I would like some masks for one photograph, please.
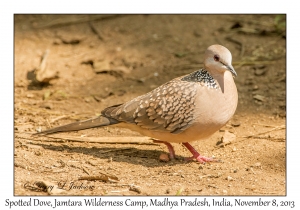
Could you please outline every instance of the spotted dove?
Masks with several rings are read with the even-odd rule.
[[[69,124],[43,131],[36,134],[47,134],[59,132],[74,131],[117,124],[158,140],[156,142],[166,144],[169,150],[170,158],[174,160],[175,152],[170,142],[182,143],[193,155],[190,159],[195,159],[202,163],[213,161],[215,159],[202,156],[187,142],[205,139],[209,137],[226,124],[233,115],[237,107],[238,97],[236,86],[234,82],[233,76],[238,76],[231,64],[232,56],[229,50],[223,46],[219,45],[212,45],[205,51],[204,62],[204,68],[183,76],[174,79],[143,95],[137,97],[127,102],[105,108],[98,117]]]

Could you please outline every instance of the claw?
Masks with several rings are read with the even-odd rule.
[[[205,164],[207,162],[213,162],[218,161],[213,158],[208,158],[200,155],[189,143],[185,142],[183,144],[193,155],[192,157],[186,158],[187,161],[191,161],[191,160],[195,159],[199,162],[203,164]]]

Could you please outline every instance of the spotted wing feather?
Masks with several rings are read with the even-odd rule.
[[[102,115],[115,119],[122,122],[133,123],[145,129],[154,130],[163,132],[180,133],[191,125],[194,119],[193,116],[195,106],[194,101],[196,94],[196,87],[197,83],[194,82],[184,81],[177,78],[163,85],[144,95],[138,97],[128,102],[116,107],[110,107],[102,111]]]

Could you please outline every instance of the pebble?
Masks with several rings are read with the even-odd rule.
[[[31,93],[30,93],[25,96],[28,98],[33,98],[35,96]]]
[[[168,154],[163,153],[159,156],[159,160],[163,162],[166,162],[170,161]]]
[[[49,103],[45,103],[39,106],[40,108],[51,109],[53,108],[53,105]]]
[[[236,135],[232,133],[228,132],[230,131],[225,130],[225,132],[223,136],[222,135],[221,143],[222,141],[221,145],[224,146],[233,142],[234,140],[235,142],[236,136]]]
[[[256,76],[260,76],[264,75],[267,71],[268,70],[264,67],[266,66],[258,68],[255,69],[255,74]]]
[[[229,176],[225,178],[227,179],[225,180],[231,181],[234,179],[230,176]]]
[[[261,164],[262,163],[258,162],[253,165],[251,166],[258,168],[262,167],[261,166]]]
[[[265,101],[265,97],[261,95],[256,94],[256,95],[253,96],[253,98],[259,101],[264,102]]]
[[[236,120],[238,119],[234,119],[231,121],[231,125],[234,127],[237,127],[241,125],[240,121]]]

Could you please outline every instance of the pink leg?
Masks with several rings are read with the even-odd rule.
[[[157,140],[153,140],[153,142],[158,143],[162,143],[166,145],[169,151],[169,155],[171,160],[173,160],[175,157],[175,152],[173,147],[170,143],[162,141]]]
[[[192,157],[186,159],[189,160],[195,159],[201,163],[211,162],[212,161],[216,161],[212,158],[208,158],[200,155],[189,143],[186,142],[182,143],[193,155]]]

